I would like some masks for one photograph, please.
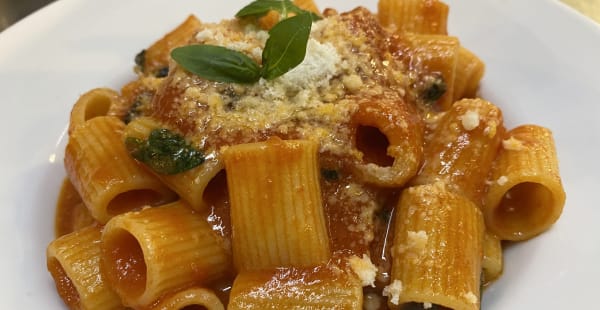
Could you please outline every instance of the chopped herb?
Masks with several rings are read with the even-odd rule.
[[[339,180],[339,175],[337,170],[329,169],[321,169],[321,174],[323,178],[327,181],[335,181]]]
[[[146,51],[147,50],[143,49],[136,55],[134,60],[136,65],[140,67],[143,72],[145,65],[145,57]]]
[[[270,80],[274,79],[284,74],[298,65],[304,60],[312,23],[315,18],[315,14],[288,5],[289,0],[280,1],[264,0],[259,0],[254,3],[255,8],[246,8],[246,13],[242,12],[240,16],[252,16],[258,14],[258,7],[268,7],[274,3],[286,10],[290,9],[298,15],[282,20],[271,29],[262,54],[262,68],[251,58],[240,52],[219,46],[209,45],[190,45],[173,49],[171,56],[179,65],[190,72],[208,80],[220,82],[243,83],[256,83],[261,77]]]
[[[204,156],[202,152],[193,147],[180,135],[165,129],[153,129],[147,140],[131,137],[126,137],[125,144],[130,154],[136,159],[142,162],[159,174],[166,174],[170,175],[180,173],[196,167],[204,162]]]
[[[164,68],[160,68],[155,74],[156,77],[158,78],[162,78],[167,76],[169,72],[169,68],[167,67],[162,67]]]
[[[424,86],[421,98],[426,102],[431,103],[435,102],[443,96],[447,89],[447,86],[441,74],[435,74],[426,76],[423,80]]]
[[[136,118],[144,114],[144,111],[147,109],[153,98],[153,92],[144,91],[136,96],[127,113],[123,118],[123,121],[127,124]]]

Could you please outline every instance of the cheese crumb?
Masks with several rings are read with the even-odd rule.
[[[480,120],[479,113],[476,111],[472,110],[468,110],[465,114],[460,117],[462,124],[463,127],[468,131],[472,130],[479,126]]]
[[[403,289],[402,282],[399,280],[394,280],[391,284],[385,287],[384,288],[382,294],[383,296],[388,297],[390,302],[395,305],[399,305],[399,299]]]
[[[431,309],[433,307],[432,303],[426,302],[424,303],[423,304],[423,308],[426,309]]]
[[[332,77],[338,73],[341,58],[336,49],[329,43],[321,43],[314,39],[309,39],[307,45],[306,56],[302,63],[282,76],[277,82],[283,85],[286,90],[299,91],[311,87],[317,88],[327,86]]]
[[[468,302],[474,304],[478,303],[478,298],[474,293],[470,292],[466,293],[464,293],[463,296]]]
[[[416,232],[414,231],[407,231],[407,243],[404,245],[400,245],[397,252],[402,253],[408,251],[420,254],[425,248],[427,244],[428,240],[428,236],[426,232],[421,230]]]
[[[361,281],[362,286],[370,286],[375,287],[375,280],[377,273],[378,269],[371,261],[369,257],[365,254],[363,254],[362,258],[356,257],[358,256],[353,256],[348,259],[351,268]]]
[[[502,141],[502,145],[504,149],[514,151],[519,151],[525,149],[525,147],[523,144],[523,142],[517,139],[513,136],[508,139]]]
[[[354,74],[351,75],[343,77],[342,81],[345,87],[351,92],[356,92],[360,90],[360,89],[363,85],[362,79],[358,75]]]
[[[504,185],[508,182],[508,178],[506,176],[502,176],[498,178],[497,181],[496,181],[498,185],[502,186]]]
[[[408,231],[408,236],[409,246],[418,250],[423,250],[425,247],[428,241],[428,236],[426,232],[421,230],[421,231],[416,232],[412,231]]]

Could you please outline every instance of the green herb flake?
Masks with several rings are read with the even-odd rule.
[[[125,142],[126,148],[134,158],[145,164],[157,173],[171,175],[183,172],[191,169],[203,163],[205,159],[203,153],[193,147],[180,135],[166,129],[153,129],[147,140],[131,137],[126,137]]]
[[[261,72],[259,65],[249,57],[242,53],[224,47],[211,45],[191,45],[175,48],[171,53],[171,57],[182,67],[190,72],[208,80],[220,82],[245,83],[253,83],[259,81]]]
[[[312,16],[306,12],[284,20],[276,24],[269,32],[270,37],[267,41],[262,55],[263,61],[262,75],[266,80],[271,80],[284,74],[298,65],[304,60],[306,53],[306,49],[312,25]]]
[[[447,89],[447,86],[441,74],[436,74],[432,75],[428,75],[423,79],[424,83],[424,87],[421,96],[424,101],[428,103],[433,103],[440,99],[445,93]]]
[[[327,181],[336,181],[340,179],[340,177],[338,171],[333,169],[321,169],[321,176]]]

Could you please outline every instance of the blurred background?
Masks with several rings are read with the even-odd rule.
[[[0,32],[6,28],[29,14],[55,0],[0,0]],[[600,23],[600,0],[560,0],[587,16]],[[555,0],[547,0],[551,2]]]
[[[0,31],[1,31],[22,18],[51,2],[55,0],[0,0]]]

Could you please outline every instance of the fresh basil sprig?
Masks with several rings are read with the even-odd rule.
[[[197,75],[209,80],[221,82],[254,83],[260,79],[260,68],[256,62],[244,54],[221,46],[207,45],[191,45],[183,47],[177,48],[172,51],[171,56],[178,64],[187,70]]]
[[[272,10],[279,12],[283,19],[288,17],[288,13],[300,14],[305,13],[311,14],[310,15],[313,20],[318,20],[321,18],[312,12],[306,11],[302,9],[295,5],[292,1],[288,0],[257,0],[242,8],[235,16],[239,18],[248,17],[261,17],[265,15]]]
[[[309,13],[304,12],[281,21],[271,28],[262,55],[262,68],[252,59],[240,52],[219,46],[209,45],[192,45],[175,48],[171,53],[171,57],[183,68],[205,79],[219,82],[254,83],[262,77],[268,80],[274,79],[284,74],[298,65],[304,60],[313,19]]]

